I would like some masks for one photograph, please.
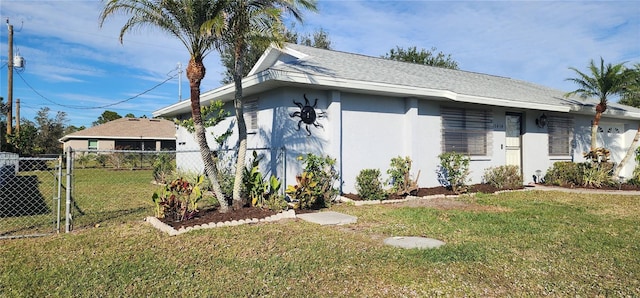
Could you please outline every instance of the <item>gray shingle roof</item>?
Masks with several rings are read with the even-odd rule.
[[[294,44],[286,44],[287,47],[309,55],[307,58],[274,65],[270,68],[285,71],[299,71],[315,75],[333,76],[347,79],[449,91],[464,95],[495,98],[513,101],[533,102],[546,104],[565,105],[573,105],[578,98],[569,101],[564,98],[564,92],[524,81],[503,77],[465,71],[448,69],[398,61],[343,52],[326,50]]]
[[[351,90],[355,92],[386,92],[402,97],[424,97],[433,96],[446,98],[450,100],[509,107],[568,112],[589,115],[593,115],[598,101],[594,99],[583,99],[576,96],[568,98],[563,97],[567,92],[520,80],[473,72],[441,68],[397,61],[351,53],[323,49],[287,43],[283,50],[270,48],[251,72],[243,81],[244,95],[248,96],[276,87],[301,84],[311,84],[318,88],[324,88],[340,90]],[[622,105],[610,101],[605,117],[640,119],[640,109]],[[233,100],[233,85],[229,84],[202,94],[203,103],[209,100]],[[154,112],[154,116],[170,116],[188,112],[190,108],[188,102],[181,102]]]
[[[175,132],[176,134],[175,124],[171,121],[163,119],[129,118],[121,118],[106,123],[69,134],[60,139],[63,141],[70,139],[84,139],[91,138],[114,139],[125,139],[132,138],[139,139],[168,140],[175,139]]]

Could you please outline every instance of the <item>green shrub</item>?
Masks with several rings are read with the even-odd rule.
[[[95,159],[96,159],[96,161],[102,168],[106,167],[107,161],[108,163],[109,155],[107,154],[98,154]]]
[[[166,183],[170,176],[176,168],[175,164],[175,160],[171,154],[167,153],[160,153],[155,159],[153,163],[153,174],[154,180],[158,183],[162,183],[162,184]]]
[[[634,185],[640,185],[640,147],[637,147],[635,151],[635,157],[636,165],[632,174],[632,177],[629,179],[627,179],[627,183]]]
[[[318,181],[314,181],[314,177],[313,173],[307,172],[303,172],[302,174],[296,177],[296,185],[289,185],[286,190],[286,194],[288,194],[291,198],[294,203],[294,209],[310,209],[318,205],[321,197],[317,192]]]
[[[577,163],[566,161],[561,162],[555,162],[551,168],[547,172],[545,176],[545,184],[564,186],[572,185],[577,186],[594,187],[598,188],[612,183],[612,179],[611,175],[613,164],[606,162],[589,162]]]
[[[74,158],[77,163],[79,164],[82,169],[85,169],[90,162],[96,159],[96,154],[90,153],[86,153],[86,152],[79,155]]]
[[[356,178],[356,189],[360,197],[366,200],[382,200],[386,198],[386,194],[383,188],[380,176],[380,169],[362,169]]]
[[[257,206],[262,207],[264,197],[263,197],[265,189],[266,184],[262,174],[259,170],[259,163],[263,156],[258,157],[257,152],[253,150],[253,158],[251,161],[251,165],[245,168],[243,172],[243,186],[245,194],[249,199],[251,205],[255,207]]]
[[[235,165],[233,162],[231,157],[215,157],[214,161],[217,163],[217,176],[222,192],[228,197],[232,196],[234,186],[235,176]]]
[[[131,152],[124,154],[122,165],[124,166],[128,166],[131,170],[134,170],[138,168],[142,168],[142,164],[143,154],[138,154]]]
[[[248,196],[253,207],[265,208],[265,207],[274,211],[279,211],[286,208],[286,202],[282,196],[278,193],[280,189],[281,185],[280,181],[273,174],[267,182],[259,171],[259,163],[262,157],[258,157],[257,153],[254,150],[251,166],[245,168],[243,174],[243,182],[246,195]]]
[[[440,163],[440,170],[442,175],[447,183],[446,186],[456,193],[465,193],[468,189],[467,181],[470,181],[468,177],[470,173],[469,168],[470,158],[467,156],[460,153],[452,152],[446,152],[439,155]]]
[[[408,156],[404,158],[400,156],[391,159],[390,167],[387,171],[387,174],[390,176],[388,182],[391,186],[390,192],[400,195],[407,195],[416,192],[418,189],[417,178],[414,180],[411,179],[411,170],[412,160]]]
[[[501,165],[503,166],[493,167],[486,169],[482,179],[487,183],[499,189],[517,189],[522,188],[523,184],[523,178],[520,172],[519,166],[513,165]]]
[[[302,161],[304,165],[304,172],[297,176],[297,185],[293,186],[288,186],[286,192],[294,200],[300,200],[294,205],[302,209],[324,206],[328,206],[333,199],[339,194],[339,189],[333,186],[339,180],[339,175],[335,167],[336,160],[328,156],[323,157],[308,153],[305,157],[301,156],[297,159]]]
[[[599,188],[605,185],[609,185],[613,183],[612,175],[613,163],[605,162],[596,163],[590,162],[584,162],[577,165],[578,170],[580,174],[578,177],[578,184],[587,187],[594,187]]]
[[[568,161],[559,161],[554,163],[550,169],[548,169],[544,177],[545,184],[560,186],[571,185],[579,185],[578,181],[579,171],[576,163]]]
[[[265,207],[273,211],[279,212],[279,211],[287,209],[287,203],[284,198],[279,192],[281,186],[281,182],[279,180],[276,176],[272,175],[269,180],[269,184],[265,186],[265,192],[263,196],[264,198],[264,203],[263,207]]]
[[[166,185],[160,190],[152,195],[152,199],[156,207],[156,217],[161,218],[167,217],[173,219],[171,220],[180,221],[190,219],[198,212],[198,203],[202,198],[202,192],[200,186],[204,180],[204,176],[199,176],[194,183],[190,183],[186,178],[179,178]]]

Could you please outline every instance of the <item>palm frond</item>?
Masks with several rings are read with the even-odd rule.
[[[599,99],[601,105],[606,106],[610,96],[622,93],[625,85],[626,79],[624,74],[625,70],[624,63],[614,64],[605,64],[601,57],[599,66],[592,60],[590,61],[587,74],[573,67],[568,68],[577,74],[577,77],[565,79],[575,83],[578,88],[573,91],[566,93],[565,96],[579,95],[583,97],[594,97]]]
[[[218,17],[227,1],[220,0],[109,0],[100,15],[100,27],[104,24],[105,20],[116,14],[123,14],[129,17],[121,29],[120,34],[120,41],[123,42],[123,38],[126,33],[147,28],[155,28],[165,32],[177,38],[188,50],[191,56],[202,59],[213,47],[218,37],[201,30],[202,25],[210,20]]]

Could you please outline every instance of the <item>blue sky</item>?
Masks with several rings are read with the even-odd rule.
[[[463,70],[508,77],[532,82],[565,91],[572,91],[576,87],[564,79],[575,75],[568,67],[584,70],[591,59],[605,58],[605,62],[617,63],[628,61],[629,65],[640,62],[640,2],[633,1],[318,1],[318,13],[306,12],[304,24],[296,24],[295,29],[300,32],[311,32],[321,28],[329,34],[333,49],[379,57],[397,46],[429,49],[433,47],[451,55]],[[186,65],[189,58],[182,44],[163,33],[151,30],[137,31],[126,34],[122,45],[117,38],[125,19],[121,17],[109,19],[103,28],[99,27],[98,18],[102,5],[101,1],[70,1],[52,0],[30,1],[2,0],[0,5],[0,95],[7,99],[7,17],[14,28],[14,52],[26,60],[25,68],[14,71],[14,97],[21,100],[21,117],[31,120],[42,106],[51,108],[51,118],[58,111],[66,111],[70,125],[89,126],[106,110],[116,111],[123,116],[128,113],[141,116],[178,101],[179,80],[176,76],[178,63]],[[223,71],[217,53],[213,52],[206,57],[207,75],[202,85],[203,92],[219,86]],[[183,99],[188,97],[188,83],[183,73],[181,82]]]

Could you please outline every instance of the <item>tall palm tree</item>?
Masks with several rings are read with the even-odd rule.
[[[568,97],[572,95],[578,94],[584,97],[595,97],[600,100],[596,107],[596,112],[591,129],[591,152],[595,151],[597,147],[597,142],[596,137],[599,124],[602,114],[606,111],[608,102],[610,96],[623,93],[626,82],[626,77],[624,63],[615,64],[615,65],[610,64],[605,65],[603,58],[598,68],[592,59],[588,68],[589,72],[584,73],[573,67],[568,68],[579,74],[574,78],[568,78],[565,80],[575,82],[579,88],[564,95]]]
[[[627,69],[625,73],[627,76],[624,90],[621,99],[619,103],[636,107],[640,107],[640,63],[636,63],[633,69]],[[636,149],[638,141],[640,140],[640,122],[639,124],[636,133],[623,159],[616,166],[613,173],[613,179],[619,179],[619,174],[622,168],[628,161],[634,153]]]
[[[264,41],[273,42],[280,47],[284,40],[283,31],[283,14],[288,13],[298,21],[302,21],[301,9],[316,11],[315,0],[228,0],[222,17],[211,21],[205,25],[213,35],[221,36],[221,45],[219,49],[223,51],[227,50],[233,53],[234,59],[233,80],[235,88],[234,101],[234,107],[239,139],[233,194],[233,209],[242,207],[245,203],[241,193],[242,177],[245,165],[247,145],[247,129],[243,114],[243,94],[242,79],[245,67],[244,62],[250,45]]]
[[[190,59],[186,71],[187,78],[189,78],[191,110],[194,123],[196,141],[198,143],[206,174],[210,181],[215,195],[220,203],[220,212],[227,212],[229,206],[221,189],[217,176],[217,167],[206,139],[206,134],[202,119],[200,101],[200,86],[206,72],[203,60],[208,53],[215,48],[217,39],[202,29],[203,24],[219,16],[226,4],[225,0],[108,0],[105,5],[100,15],[100,27],[104,24],[105,20],[115,14],[122,13],[130,17],[121,29],[119,37],[122,44],[124,34],[129,31],[147,26],[156,28],[166,32],[178,39],[187,49],[190,55]]]
[[[627,73],[629,76],[627,85],[625,89],[619,102],[621,104],[632,106],[640,108],[640,63],[636,63],[633,68],[627,69]]]

